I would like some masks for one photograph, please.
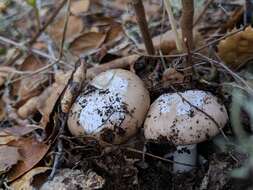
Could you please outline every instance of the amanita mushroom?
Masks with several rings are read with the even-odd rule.
[[[173,144],[177,147],[177,150],[173,153],[174,161],[191,165],[196,165],[197,155],[196,144],[206,140],[210,139],[219,133],[220,128],[224,127],[228,119],[227,110],[226,112],[225,106],[220,104],[215,96],[207,92],[198,90],[190,90],[188,91],[175,93],[163,94],[151,105],[146,119],[144,123],[144,134],[146,139],[156,141],[156,143],[160,139],[165,140]],[[193,167],[179,164],[173,164],[173,171],[176,173],[185,172],[191,170]]]
[[[91,135],[110,143],[118,144],[127,140],[136,133],[143,123],[150,104],[150,99],[149,94],[142,81],[137,75],[129,71],[121,69],[112,69],[114,70],[109,70],[100,74],[92,80],[88,86],[78,97],[72,107],[70,113],[68,120],[68,126],[71,133],[76,136],[83,135]]]

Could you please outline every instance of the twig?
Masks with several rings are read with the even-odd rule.
[[[180,162],[175,161],[161,157],[148,153],[147,153],[143,151],[138,150],[133,148],[127,147],[125,147],[126,150],[136,153],[144,155],[151,157],[167,162],[174,164],[184,165],[185,166],[189,166],[195,168],[197,168],[197,166],[193,165]]]
[[[190,106],[194,108],[198,111],[202,113],[206,116],[212,121],[213,121],[213,122],[221,133],[226,141],[230,144],[231,144],[230,140],[228,138],[225,134],[223,130],[222,129],[222,128],[214,118],[210,115],[198,107],[194,105],[180,94],[172,85],[170,86],[173,90],[173,91],[179,95],[183,101],[185,101]]]
[[[182,52],[183,49],[181,39],[180,40],[179,35],[178,33],[175,19],[173,14],[171,5],[170,0],[164,0],[165,7],[168,15],[169,17],[170,24],[173,32],[175,35],[175,39],[177,50],[180,52]]]
[[[193,27],[195,27],[203,17],[203,16],[207,10],[209,6],[214,0],[208,0],[205,5],[203,9],[200,13],[196,19],[193,24]]]
[[[6,44],[6,43],[10,44],[23,51],[30,52],[31,52],[38,55],[42,57],[53,61],[57,61],[58,59],[54,57],[53,57],[48,54],[36,49],[32,48],[30,48],[30,49],[23,44],[16,42],[12,40],[6,38],[2,36],[0,36],[0,43],[2,44]],[[63,61],[59,61],[59,63],[66,64],[68,64]]]
[[[67,1],[68,0],[63,0],[53,13],[46,23],[45,23],[35,35],[29,42],[30,45],[34,43],[37,39],[46,29],[49,25],[50,24],[51,24],[60,11]]]
[[[62,37],[60,49],[59,60],[61,60],[63,53],[63,49],[66,35],[66,31],[67,31],[68,24],[70,13],[70,6],[71,2],[72,1],[68,0],[67,5],[67,11],[65,17],[63,32]]]
[[[154,55],[155,53],[155,51],[151,36],[150,35],[146,18],[144,7],[142,1],[143,0],[132,0],[133,8],[134,6],[137,21],[141,32],[142,36],[146,49],[146,50],[149,55]]]
[[[183,41],[186,38],[188,42],[189,46],[191,50],[194,48],[193,33],[193,27],[194,9],[194,0],[182,0],[182,16],[181,20],[182,36]]]
[[[59,117],[58,120],[61,122],[60,125],[59,131],[57,135],[58,138],[57,139],[56,148],[57,146],[57,153],[55,154],[54,161],[53,165],[52,170],[48,179],[51,180],[52,180],[55,174],[56,170],[60,167],[62,159],[63,153],[63,143],[61,137],[64,133],[64,129],[66,125],[67,119],[67,114],[62,113],[58,113]]]
[[[253,95],[253,90],[244,79],[234,72],[221,61],[222,60],[217,61],[210,58],[206,56],[199,53],[195,53],[195,55],[197,55],[203,58],[204,58],[210,62],[220,66],[224,69],[237,81],[244,85],[247,89],[246,89],[248,93],[251,93],[249,94]],[[214,56],[215,54],[217,58],[219,57],[214,53]]]

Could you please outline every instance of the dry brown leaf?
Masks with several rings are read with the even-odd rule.
[[[176,69],[172,68],[169,68],[165,70],[162,77],[162,82],[171,83],[169,84],[183,83],[184,81],[184,75],[178,72]]]
[[[66,73],[63,78],[59,78],[56,80],[59,80],[59,83],[56,82],[54,83],[49,87],[41,94],[39,99],[38,102],[37,108],[42,115],[41,123],[41,127],[46,127],[46,126],[49,121],[51,112],[52,112],[55,105],[58,99],[62,93],[66,86],[71,76],[70,73]]]
[[[102,45],[105,40],[106,36],[106,34],[98,32],[88,32],[82,34],[76,38],[70,43],[70,47],[69,48],[72,53],[78,56],[81,54],[89,53],[89,52],[98,48]]]
[[[10,189],[17,190],[21,190],[19,189],[26,190],[33,190],[34,188],[32,184],[33,181],[36,176],[36,175],[41,174],[46,172],[51,169],[48,167],[38,167],[36,168],[35,168],[30,171],[24,175],[22,177],[11,183],[10,187],[12,188]]]
[[[32,126],[26,125],[28,126],[19,127],[21,126],[14,126],[6,128],[3,129],[3,130],[5,133],[14,137],[21,137],[30,133],[37,129],[41,129],[40,127],[35,125],[30,125]]]
[[[17,147],[13,147],[4,145],[1,145],[0,148],[0,174],[6,173],[7,172],[11,169],[13,165],[17,164],[17,163],[21,158],[20,153],[19,155],[18,149]]]
[[[83,23],[81,18],[76,16],[70,16],[69,19],[67,27],[66,36],[66,42],[68,42],[72,39],[77,36],[82,32],[83,28]],[[58,19],[54,23],[50,25],[49,30],[49,34],[53,39],[55,42],[60,44],[61,39],[62,39],[64,25],[65,19],[65,17],[63,16]]]
[[[71,76],[72,72],[72,71],[65,72],[61,70],[60,70],[56,72],[54,78],[56,83],[59,84],[63,84],[63,85],[67,84],[67,83]]]
[[[252,58],[253,52],[253,31],[252,27],[247,27],[245,30],[238,33],[234,35],[228,37],[224,40],[221,41],[218,45],[218,53],[222,60],[229,65],[233,67],[236,67],[242,64],[250,58]]]
[[[140,56],[136,54],[135,54],[133,55],[132,55],[117,59],[101,65],[92,67],[92,68],[87,69],[86,79],[91,79],[98,75],[100,73],[105,71],[109,69],[126,68],[127,68],[134,64],[136,61]]]
[[[110,25],[110,29],[107,33],[106,40],[105,38],[105,43],[108,43],[116,39],[121,35],[123,35],[123,29],[121,24],[116,22],[112,22],[111,27]]]
[[[24,102],[32,97],[37,95],[41,93],[44,87],[48,82],[49,77],[45,74],[39,73],[38,74],[30,76],[25,78],[20,81],[14,83],[14,89],[12,93],[12,95],[14,95],[18,96],[18,100],[17,105],[22,105]],[[32,55],[29,55],[24,61],[20,67],[21,72],[22,71],[29,71],[31,72],[41,68],[45,66],[45,64],[39,60],[39,59]]]
[[[6,115],[6,113],[4,109],[5,107],[5,105],[1,97],[0,102],[0,121],[4,120],[4,119]]]
[[[170,53],[171,51],[176,49],[175,38],[175,36],[172,30],[168,30],[168,31],[164,33],[153,38],[152,39],[153,43],[155,47],[155,49],[161,49],[162,53],[165,55],[171,54]],[[143,43],[138,45],[138,48],[142,50],[145,50],[145,47]],[[179,33],[181,33],[181,30],[178,30]]]
[[[80,14],[81,13],[87,12],[90,6],[90,0],[75,0],[77,1],[73,1],[72,0],[70,9],[71,13],[72,13],[76,15]]]
[[[16,137],[5,132],[1,130],[0,133],[0,145],[5,145],[10,142],[14,140],[18,140],[18,137]]]
[[[36,112],[36,109],[39,97],[38,96],[34,96],[36,97],[33,97],[28,100],[19,108],[17,112],[19,116],[23,119],[24,119],[33,114]]]
[[[8,181],[12,181],[16,179],[34,167],[45,155],[50,147],[51,146],[43,143],[40,143],[35,140],[37,139],[31,138],[33,137],[30,137],[26,138],[20,138],[20,139],[16,141],[12,141],[7,144],[10,146],[17,147],[21,156],[22,160],[20,161],[9,171],[8,176]]]

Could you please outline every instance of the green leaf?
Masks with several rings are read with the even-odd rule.
[[[28,4],[33,7],[35,8],[36,6],[36,0],[26,0],[27,4]]]

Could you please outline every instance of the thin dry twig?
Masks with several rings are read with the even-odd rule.
[[[209,6],[214,0],[208,0],[205,5],[204,7],[195,20],[193,24],[193,28],[194,27],[200,22],[203,17],[203,16],[207,10]]]
[[[54,20],[67,1],[68,0],[63,0],[55,10],[51,16],[47,21],[40,29],[35,35],[29,42],[30,45],[34,43],[38,38],[46,29]]]
[[[61,60],[63,53],[63,49],[65,41],[67,28],[70,14],[70,7],[71,1],[69,0],[67,2],[67,11],[65,15],[65,19],[64,24],[63,33],[61,43],[59,57],[58,59]]]
[[[153,55],[155,54],[155,50],[150,33],[149,32],[148,26],[146,18],[145,10],[143,5],[142,0],[132,0],[133,8],[134,6],[137,21],[141,32],[142,36],[146,49],[146,50],[149,55]]]
[[[125,147],[126,150],[136,153],[144,155],[155,158],[156,159],[171,163],[172,164],[177,164],[187,166],[189,166],[193,168],[197,168],[197,166],[193,165],[180,162],[176,161],[175,161],[168,159],[158,156],[142,151],[132,148],[128,147]]]

